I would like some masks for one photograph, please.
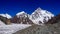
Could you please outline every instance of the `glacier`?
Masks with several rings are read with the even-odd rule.
[[[4,22],[3,23],[0,19],[0,34],[12,34],[18,31],[26,28],[30,26],[32,25],[26,24],[15,24],[13,23],[9,25],[5,25]]]

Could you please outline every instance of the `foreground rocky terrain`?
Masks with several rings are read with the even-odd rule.
[[[15,33],[13,34],[60,34],[60,20],[58,23],[52,24],[42,25],[44,26],[38,25],[34,25],[28,28],[18,31]]]

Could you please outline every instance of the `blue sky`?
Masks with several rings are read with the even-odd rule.
[[[60,13],[60,1],[58,0],[0,0],[0,13],[7,13],[13,16],[15,16],[15,14],[21,11],[24,11],[28,13],[29,14],[30,14],[39,7],[40,7],[45,10],[47,10],[51,12],[56,15]]]

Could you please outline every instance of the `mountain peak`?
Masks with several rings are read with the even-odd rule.
[[[19,15],[24,13],[26,12],[22,11],[18,13],[15,15]]]
[[[36,12],[40,12],[42,9],[40,7],[36,9],[32,14],[34,14]]]
[[[41,10],[41,8],[39,7],[35,10]]]
[[[6,17],[9,19],[10,18],[12,18],[12,16],[6,13]]]
[[[1,16],[5,17],[9,19],[12,18],[11,15],[10,15],[6,13],[7,14],[0,14],[0,16]]]
[[[37,24],[41,23],[45,23],[46,22],[53,17],[55,17],[53,16],[55,15],[50,12],[46,10],[40,9],[42,8],[37,8],[31,15],[30,19],[35,23]]]
[[[19,18],[20,17],[27,17],[28,14],[23,11],[18,13],[15,15]]]

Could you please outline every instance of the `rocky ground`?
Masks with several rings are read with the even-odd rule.
[[[56,22],[58,23],[50,24],[46,24],[42,26],[40,25],[32,25],[32,26],[22,30],[18,31],[15,33],[12,34],[60,34],[60,21]]]

